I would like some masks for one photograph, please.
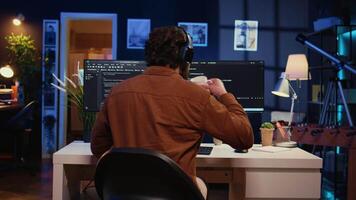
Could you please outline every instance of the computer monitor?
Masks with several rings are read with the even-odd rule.
[[[264,110],[264,61],[210,61],[208,62],[193,62],[190,71],[190,77],[201,76],[203,75],[209,78],[218,78],[222,80],[225,86],[226,90],[234,95],[238,101],[244,108],[247,113],[249,119],[254,132],[255,143],[260,143],[260,137],[259,130],[262,120],[262,114]],[[206,134],[204,135],[203,142],[212,144],[213,140],[210,135]]]
[[[110,92],[112,87],[116,84],[124,80],[140,74],[143,72],[146,67],[146,63],[143,61],[127,61],[105,60],[84,60],[84,107],[85,111],[98,112],[103,102],[106,97]]]
[[[207,62],[193,62],[190,69],[190,77],[204,75],[210,78],[219,78],[223,81],[227,91],[235,95],[235,96],[246,112],[263,112],[264,104],[264,66],[263,61],[211,61]],[[146,63],[143,61],[126,61],[104,60],[84,60],[84,107],[86,111],[99,111],[102,103],[111,90],[112,86],[124,80],[142,73],[146,67]]]
[[[207,62],[203,62],[193,62],[191,66],[190,73],[190,78],[203,75],[209,78],[218,78],[222,80],[225,86],[226,90],[234,95],[238,101],[244,108],[246,112],[264,112],[264,61],[211,61]]]

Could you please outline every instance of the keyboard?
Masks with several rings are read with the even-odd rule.
[[[197,153],[199,155],[210,155],[213,149],[213,147],[200,146]]]

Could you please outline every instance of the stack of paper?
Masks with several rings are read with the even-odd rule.
[[[265,146],[261,147],[253,147],[252,150],[257,151],[268,152],[273,153],[286,151],[290,151],[292,149],[290,148],[277,147],[273,146]]]

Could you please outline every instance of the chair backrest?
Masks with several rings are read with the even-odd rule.
[[[8,127],[11,127],[15,129],[19,129],[30,128],[29,126],[32,126],[33,118],[33,114],[35,106],[39,103],[36,101],[32,101],[29,103],[23,108],[15,115],[11,118],[9,120],[6,124]]]
[[[197,187],[193,182],[190,177],[186,175],[184,171],[171,159],[164,155],[150,150],[135,148],[113,148],[102,156],[97,165],[95,176],[95,184],[97,192],[101,199],[140,200],[195,200],[205,200]]]

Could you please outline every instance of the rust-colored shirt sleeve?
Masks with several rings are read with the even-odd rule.
[[[220,96],[219,100],[212,96],[209,99],[208,103],[207,103],[203,112],[202,125],[202,129],[210,134],[214,137],[219,139],[228,144],[234,148],[247,149],[252,147],[254,139],[253,135],[253,131],[247,115],[244,111],[242,107],[237,101],[235,97],[232,94],[228,93]]]
[[[98,158],[104,153],[111,148],[113,144],[112,135],[107,115],[107,103],[105,102],[102,109],[97,115],[92,131],[91,142],[91,150],[94,155]]]

